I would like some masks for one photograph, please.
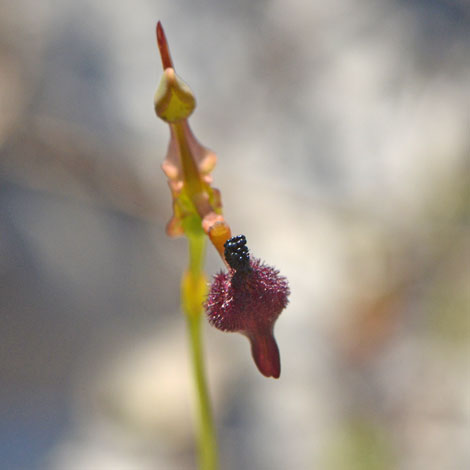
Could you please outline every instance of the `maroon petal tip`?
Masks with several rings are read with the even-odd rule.
[[[280,378],[280,356],[278,347],[273,335],[270,331],[269,333],[259,334],[250,336],[249,338],[251,345],[251,350],[254,361],[260,372],[267,377]]]

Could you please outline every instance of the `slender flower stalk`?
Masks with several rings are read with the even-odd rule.
[[[188,237],[189,247],[189,266],[183,277],[181,289],[182,305],[187,321],[193,373],[197,399],[198,417],[198,441],[200,468],[206,470],[215,470],[217,466],[217,446],[209,394],[206,379],[203,354],[201,331],[201,322],[203,310],[203,303],[207,293],[207,279],[203,272],[203,268],[205,245],[205,235],[202,233],[198,235],[193,234]]]
[[[182,307],[187,320],[198,409],[199,449],[200,465],[203,470],[215,470],[217,466],[217,451],[214,427],[204,367],[201,333],[201,320],[205,308],[210,324],[223,331],[238,332],[246,336],[250,342],[253,359],[262,375],[276,378],[280,377],[280,361],[279,350],[273,334],[275,321],[288,302],[289,289],[286,279],[274,268],[249,255],[245,236],[232,237],[230,227],[223,216],[220,192],[211,186],[212,180],[210,174],[216,164],[217,156],[197,141],[188,125],[188,119],[196,107],[196,101],[188,85],[176,74],[163,28],[158,21],[156,33],[163,69],[163,75],[155,95],[154,102],[156,114],[170,126],[170,140],[167,153],[162,168],[167,177],[173,200],[173,215],[167,226],[167,234],[174,237],[184,235],[189,239],[189,265],[183,276],[181,288]],[[227,270],[216,275],[209,289],[203,266],[206,236],[218,252]]]
[[[195,100],[188,86],[176,75],[165,35],[160,22],[157,23],[157,41],[163,65],[163,76],[155,96],[155,109],[158,116],[170,125],[170,142],[166,159],[161,167],[168,178],[173,198],[173,216],[167,226],[167,233],[171,236],[185,235],[188,239],[189,253],[189,265],[183,276],[181,286],[181,303],[187,321],[190,350],[198,414],[198,444],[200,468],[204,470],[215,470],[218,466],[216,436],[204,364],[201,330],[201,322],[204,310],[203,306],[207,295],[207,279],[203,270],[206,236],[202,225],[205,218],[207,233],[211,230],[210,225],[224,227],[223,218],[219,217],[221,205],[219,193],[210,187],[209,173],[215,165],[216,156],[197,142],[190,129],[186,119],[195,108]]]

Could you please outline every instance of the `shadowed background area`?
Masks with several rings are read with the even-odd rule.
[[[223,469],[428,470],[463,470],[470,467],[470,87],[470,9],[466,1],[334,0],[327,2],[302,0],[249,2],[187,1],[94,2],[7,0],[0,5],[0,464],[7,470],[97,470],[196,469],[185,323],[179,308],[179,282],[187,257],[185,241],[167,239],[164,228],[171,215],[171,199],[161,167],[168,143],[168,127],[154,115],[152,97],[162,71],[153,33],[158,18],[164,24],[177,73],[190,84],[199,104],[189,123],[199,140],[219,155],[213,186],[221,189],[226,217],[235,233],[245,234],[253,254],[276,266],[290,280],[291,303],[275,325],[283,369],[279,381],[264,379],[252,363],[246,338],[205,327],[206,357]],[[212,275],[223,267],[214,249],[207,247],[207,274]]]

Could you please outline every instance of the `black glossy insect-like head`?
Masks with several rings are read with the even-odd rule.
[[[246,239],[244,235],[238,235],[227,240],[224,245],[224,255],[226,260],[230,267],[238,272],[251,272],[250,257],[248,249],[246,245]]]

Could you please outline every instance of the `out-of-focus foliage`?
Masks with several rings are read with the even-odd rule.
[[[394,458],[390,448],[389,440],[389,436],[384,436],[382,429],[374,427],[371,423],[357,420],[358,421],[345,422],[343,427],[339,432],[336,441],[334,439],[331,447],[326,454],[325,469],[338,470],[390,470],[395,468]]]

